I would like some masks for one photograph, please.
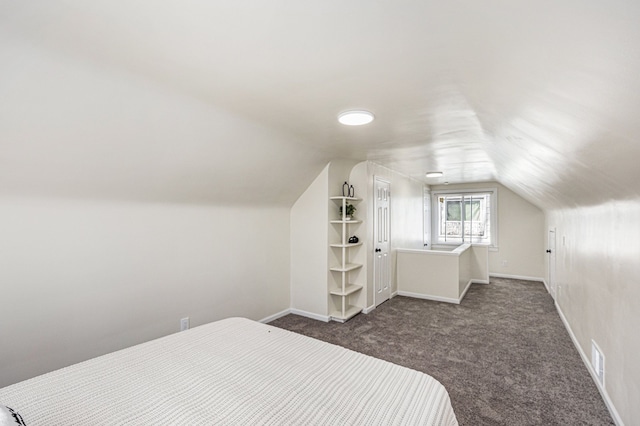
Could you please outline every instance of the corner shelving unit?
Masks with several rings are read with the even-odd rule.
[[[330,267],[332,273],[339,274],[338,285],[331,283],[329,292],[334,301],[333,306],[337,307],[330,311],[330,316],[332,320],[344,322],[361,312],[362,308],[351,303],[351,296],[355,295],[362,290],[363,286],[349,282],[350,273],[357,270],[363,266],[362,264],[352,263],[349,262],[349,251],[353,248],[361,246],[364,242],[350,243],[348,242],[350,226],[361,224],[362,220],[346,219],[346,210],[347,202],[354,204],[362,200],[354,197],[334,196],[329,199],[342,206],[343,216],[338,220],[330,220],[331,224],[340,228],[340,241],[335,243],[329,243],[330,247],[340,250],[340,264]]]

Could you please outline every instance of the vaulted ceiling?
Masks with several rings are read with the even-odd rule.
[[[427,183],[498,181],[543,208],[596,204],[608,200],[640,197],[640,2],[634,0],[594,1],[393,1],[194,1],[0,1],[0,188],[3,192],[123,198],[178,202],[259,202],[292,203],[330,158],[369,159]],[[350,108],[365,108],[377,116],[371,125],[348,128],[337,123],[336,115]],[[443,178],[425,179],[425,171],[443,170]]]

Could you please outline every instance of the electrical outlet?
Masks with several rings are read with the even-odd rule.
[[[591,361],[592,367],[596,375],[598,382],[604,387],[605,368],[605,359],[601,349],[594,340],[591,340],[592,344],[592,359]]]
[[[185,317],[180,320],[180,331],[184,331],[189,329],[190,327],[190,322],[189,317]]]

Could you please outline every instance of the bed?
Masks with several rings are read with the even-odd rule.
[[[0,389],[0,404],[11,408],[21,415],[27,426],[48,425],[283,425],[458,425],[447,392],[438,381],[426,374],[288,331],[242,318],[230,318],[201,326],[80,363]]]

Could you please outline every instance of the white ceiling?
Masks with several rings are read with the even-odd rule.
[[[74,189],[75,193],[135,197],[152,194],[151,198],[194,202],[248,198],[292,203],[328,159],[342,157],[374,161],[431,184],[497,180],[544,209],[640,197],[640,24],[640,4],[637,0],[599,1],[393,1],[171,1],[0,1],[0,166],[0,184],[6,191]],[[377,120],[365,127],[347,128],[336,122],[338,113],[354,107],[374,111]],[[444,178],[424,179],[425,171],[443,170]]]

